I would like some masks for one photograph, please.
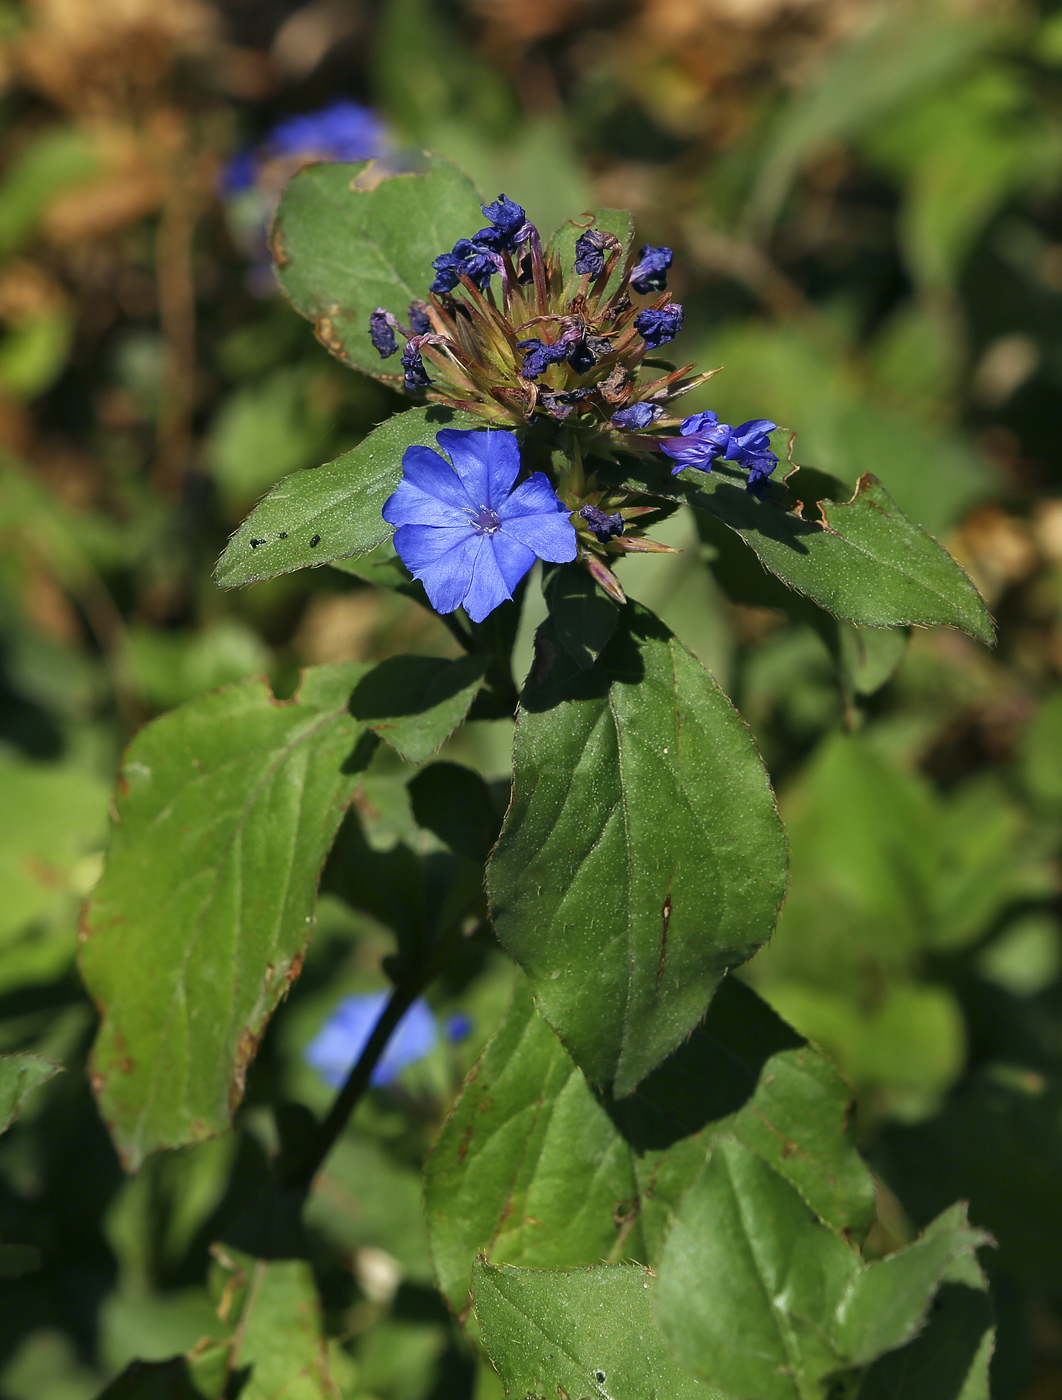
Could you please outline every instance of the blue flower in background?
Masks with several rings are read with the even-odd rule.
[[[710,410],[687,417],[680,426],[681,436],[659,440],[661,449],[678,463],[672,470],[672,476],[687,467],[710,472],[715,461],[721,459],[738,462],[750,468],[747,489],[754,490],[769,477],[777,465],[778,459],[771,449],[768,434],[778,426],[769,420],[749,420],[735,429],[728,424],[718,422],[717,415]]]
[[[673,340],[682,328],[683,320],[683,308],[677,304],[669,304],[659,308],[648,308],[639,313],[634,322],[635,327],[641,334],[650,348],[656,348]]]
[[[463,1012],[457,1012],[450,1015],[445,1021],[445,1029],[447,1037],[452,1043],[457,1044],[468,1038],[474,1028],[474,1022],[468,1014]]]
[[[446,430],[439,431],[435,439],[451,460],[425,446],[409,446],[403,456],[403,481],[382,508],[384,519],[397,527],[393,542],[402,561],[423,584],[434,609],[446,614],[463,605],[473,622],[480,622],[506,599],[538,558],[552,562],[569,562],[577,556],[576,536],[567,511],[543,473],[537,472],[513,490],[521,466],[516,434],[502,430]]]
[[[331,1088],[339,1088],[367,1043],[389,999],[387,992],[349,996],[342,1001],[304,1052],[305,1059]],[[423,999],[418,999],[409,1008],[399,1023],[371,1075],[371,1083],[375,1088],[391,1084],[405,1068],[428,1055],[437,1043],[437,1027],[434,1015]]]
[[[334,161],[352,161],[366,159],[382,154],[385,146],[385,127],[380,118],[369,108],[348,99],[339,99],[325,108],[286,119],[274,126],[263,144],[271,153]]]
[[[666,287],[667,281],[667,272],[673,262],[673,251],[666,247],[655,248],[650,245],[643,245],[639,254],[639,261],[632,269],[630,275],[630,286],[640,294],[663,291]]]

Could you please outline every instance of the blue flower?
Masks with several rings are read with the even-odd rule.
[[[518,240],[517,235],[522,232],[527,221],[525,210],[519,205],[501,193],[495,202],[481,207],[483,213],[501,238],[505,247],[512,248]]]
[[[220,190],[223,197],[230,198],[252,187],[255,183],[258,171],[258,158],[254,149],[247,147],[235,153],[226,164],[220,178]]]
[[[332,161],[354,161],[381,155],[385,144],[385,128],[378,116],[368,108],[348,99],[340,99],[318,111],[297,115],[279,123],[270,132],[265,144],[276,154],[312,157]]]
[[[719,423],[715,412],[706,411],[686,418],[680,426],[681,437],[660,440],[659,446],[678,463],[672,470],[672,476],[687,467],[710,472],[714,461],[721,459],[739,462],[749,468],[748,490],[753,490],[773,472],[779,460],[770,448],[768,434],[778,426],[769,420],[750,420],[735,429],[728,424]]]
[[[429,304],[422,300],[416,299],[410,303],[408,312],[409,326],[413,335],[419,335],[430,333],[432,329]]]
[[[433,260],[432,266],[436,271],[437,275],[429,290],[438,293],[453,290],[462,275],[468,278],[482,291],[501,264],[500,255],[486,245],[475,240],[459,239],[450,254],[441,254]]]
[[[610,514],[591,504],[585,504],[580,509],[579,514],[588,524],[591,531],[601,543],[606,543],[612,538],[623,534],[625,526],[624,518],[620,513]]]
[[[334,1088],[340,1087],[363,1050],[389,999],[387,992],[349,996],[342,1001],[304,1052],[305,1061],[318,1071],[325,1083]],[[405,1068],[428,1055],[435,1047],[437,1036],[435,1017],[425,1001],[418,998],[410,1007],[400,1021],[371,1075],[371,1085],[380,1087],[390,1085]]]
[[[746,421],[732,432],[725,455],[727,460],[736,461],[750,468],[747,489],[752,490],[769,477],[779,462],[771,448],[768,434],[776,429],[778,425],[768,419]]]
[[[672,249],[665,247],[656,248],[649,245],[643,245],[639,254],[639,261],[632,269],[630,275],[630,285],[637,292],[643,294],[662,291],[666,288],[668,270],[672,264],[673,256]]]
[[[577,274],[587,275],[594,280],[604,271],[605,260],[604,251],[608,241],[602,233],[591,229],[583,233],[576,241],[574,269]]]
[[[650,348],[656,348],[673,340],[682,328],[683,320],[683,310],[679,304],[668,304],[658,309],[648,308],[639,313],[634,322],[635,327],[641,334]]]
[[[394,354],[397,349],[395,330],[396,318],[384,308],[377,307],[369,316],[369,334],[371,342],[382,358],[386,358]]]
[[[569,562],[577,556],[576,536],[567,511],[543,473],[535,473],[513,490],[521,465],[516,435],[506,430],[441,430],[435,438],[450,460],[426,446],[409,446],[403,456],[403,481],[382,508],[384,519],[397,527],[393,544],[404,563],[423,584],[434,609],[446,614],[463,605],[473,622],[480,622],[505,600],[538,558],[552,562]]]
[[[658,406],[645,402],[637,402],[613,414],[611,420],[612,425],[619,429],[629,431],[638,431],[645,428],[661,415],[663,410]]]

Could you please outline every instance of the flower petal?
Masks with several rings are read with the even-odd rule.
[[[536,552],[533,547],[515,537],[504,528],[491,536],[489,541],[494,553],[495,562],[507,587],[511,593],[523,577],[529,572],[536,560]]]
[[[577,556],[576,534],[567,509],[557,496],[547,477],[542,473],[536,472],[518,487],[498,511],[503,527],[501,533],[516,539],[533,550],[538,557],[551,562],[569,562]]]
[[[436,434],[436,439],[442,449],[449,455],[473,506],[497,509],[505,500],[519,472],[520,464],[519,448],[515,434],[505,430],[461,430],[445,429]]]
[[[477,542],[483,546],[476,552],[472,577],[464,601],[465,610],[473,622],[481,622],[501,603],[511,598],[511,589],[500,566],[494,547],[499,535],[477,537]],[[535,561],[533,551],[525,550],[523,555],[528,561],[527,566],[516,577],[517,582]],[[510,573],[514,572],[513,556],[506,553],[503,546],[502,555],[506,560]],[[524,549],[518,542],[514,542],[517,549]]]
[[[406,449],[403,458],[403,478],[395,492],[385,502],[382,513],[385,520],[394,525],[419,524],[438,524],[457,525],[466,523],[472,503],[455,471],[443,457],[432,449],[421,446],[412,446]]]
[[[467,525],[461,527],[412,524],[402,526],[395,532],[394,543],[399,556],[410,570],[423,584],[433,607],[440,613],[452,612],[463,603],[471,583],[476,556],[482,549],[485,537],[479,536]]]

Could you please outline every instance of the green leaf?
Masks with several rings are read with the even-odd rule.
[[[957,1265],[976,1261],[975,1250],[994,1241],[990,1235],[967,1225],[965,1205],[958,1206],[927,1227],[918,1241],[886,1258],[868,1265],[851,1283],[839,1307],[834,1328],[836,1347],[856,1365],[864,1364],[910,1340],[920,1328],[936,1290]]]
[[[80,883],[103,843],[106,828],[107,788],[92,772],[69,766],[29,762],[4,754],[0,758],[0,885],[5,893],[0,914],[0,946],[31,921],[44,920],[66,910],[86,886]]]
[[[560,566],[552,573],[543,589],[559,643],[580,669],[586,669],[595,662],[615,631],[619,618],[619,606],[601,590],[583,567],[577,564]]]
[[[780,486],[761,499],[745,490],[743,476],[717,463],[711,474],[697,473],[697,480],[671,476],[658,461],[626,459],[621,468],[597,468],[599,478],[667,499],[684,501],[716,516],[743,538],[769,572],[837,618],[870,627],[951,625],[990,645],[994,640],[994,624],[976,588],[956,561],[928,534],[904,516],[879,481],[865,473],[849,501],[834,499],[846,494],[844,487],[824,473],[802,469],[788,478],[784,497]],[[808,509],[816,502],[820,519],[807,519],[796,507],[800,501]]]
[[[439,406],[407,410],[374,429],[359,445],[327,465],[294,473],[276,486],[233,535],[219,561],[215,576],[220,586],[228,588],[258,582],[302,568],[323,565],[340,558],[363,554],[389,539],[394,529],[381,518],[382,506],[400,483],[404,450],[411,445],[436,446],[436,433],[443,428],[476,428],[482,420]]]
[[[270,1014],[296,975],[312,928],[318,876],[357,778],[375,742],[349,714],[347,698],[365,667],[341,664],[309,671],[295,700],[279,703],[261,680],[249,679],[194,701],[142,729],[126,754],[115,801],[117,817],[105,871],[87,909],[81,972],[104,1017],[93,1054],[93,1078],[101,1106],[123,1158],[133,1167],[154,1149],[197,1142],[225,1129],[242,1094],[244,1076]]]
[[[665,1397],[669,1400],[725,1400],[701,1384],[676,1362],[664,1345],[652,1317],[652,1274],[639,1266],[617,1265],[566,1271],[528,1270],[479,1262],[474,1271],[475,1308],[489,1355],[501,1374],[509,1397],[564,1396],[601,1400],[645,1400],[649,1397]]]
[[[910,1343],[881,1357],[867,1371],[859,1391],[859,1400],[990,1400],[989,1369],[995,1342],[991,1306],[985,1291],[947,1282],[940,1289],[925,1329]]]
[[[678,1202],[702,1168],[713,1139],[721,1132],[734,1135],[764,1155],[836,1229],[864,1235],[874,1216],[872,1183],[847,1130],[850,1092],[826,1057],[792,1033],[748,987],[728,977],[715,997],[701,1026],[629,1099],[602,1104],[536,1011],[522,977],[501,1028],[479,1061],[439,1137],[425,1170],[425,1198],[433,1257],[439,1282],[456,1314],[465,1310],[471,1265],[476,1255],[530,1267],[573,1266],[621,1258],[655,1264]]]
[[[439,762],[427,766],[410,780],[408,787],[414,817],[421,827],[433,833],[456,854],[483,865],[497,839],[501,818],[486,783],[478,773],[455,763]]]
[[[217,1246],[214,1252],[227,1283],[219,1313],[234,1329],[226,1379],[230,1379],[245,1371],[246,1379],[239,1393],[246,1400],[337,1400],[339,1391],[331,1376],[320,1303],[310,1264],[302,1260],[264,1260],[252,1258]]]
[[[313,323],[318,340],[342,362],[398,386],[403,376],[396,359],[383,361],[368,337],[368,319],[374,308],[383,307],[407,324],[410,301],[424,298],[433,279],[432,259],[450,250],[458,238],[471,236],[484,224],[479,195],[465,173],[440,156],[429,156],[427,173],[391,176],[371,189],[354,188],[369,163],[322,162],[303,169],[287,185],[273,224],[272,247],[281,285],[298,311]]]
[[[351,713],[410,763],[421,763],[431,756],[463,721],[482,682],[487,657],[473,654],[453,660],[426,656],[404,655],[388,658],[368,672],[356,685],[350,701]]]
[[[425,1169],[425,1199],[431,1248],[440,1287],[459,1316],[466,1310],[472,1263],[481,1250],[497,1263],[512,1262],[541,1268],[590,1263],[610,1258],[619,1243],[628,1257],[645,1253],[639,1239],[627,1239],[637,1216],[637,1185],[629,1149],[560,1042],[537,1013],[525,981],[521,977],[502,1026],[477,1065],[437,1141]]]
[[[582,671],[560,650],[550,621],[539,632],[536,662],[524,691],[515,739],[513,800],[488,872],[492,914],[499,939],[530,976],[540,1008],[589,1079],[627,1094],[696,1026],[727,968],[744,961],[770,935],[785,886],[785,842],[765,770],[745,725],[713,679],[652,613],[630,604],[612,641],[592,668]]]
[[[578,281],[578,275],[574,273],[575,245],[581,235],[589,227],[615,235],[621,244],[620,256],[605,288],[605,295],[609,296],[616,290],[623,276],[626,258],[633,240],[635,220],[628,210],[599,208],[587,212],[577,218],[567,220],[552,234],[548,248],[559,257],[563,275],[569,281]]]
[[[5,1132],[15,1120],[27,1096],[36,1088],[60,1072],[62,1067],[38,1055],[25,1053],[0,1054],[0,1133]]]
[[[72,187],[91,181],[99,175],[103,167],[100,146],[81,131],[57,127],[43,131],[24,147],[9,166],[0,189],[0,256],[9,257],[33,235],[48,206],[56,197]]]
[[[839,620],[803,594],[794,591],[766,569],[738,535],[715,516],[703,510],[696,513],[697,525],[710,568],[728,597],[736,603],[779,609],[794,621],[811,626],[819,633],[837,664],[842,686],[847,696],[872,694],[890,678],[906,654],[908,634],[904,628],[864,628]]]
[[[822,1400],[827,1378],[867,1364],[911,1339],[923,1322],[931,1302],[944,1282],[980,1288],[984,1283],[974,1253],[991,1238],[965,1224],[965,1207],[952,1207],[913,1244],[881,1261],[865,1265],[853,1247],[810,1214],[798,1193],[760,1157],[736,1141],[721,1136],[704,1171],[685,1196],[666,1241],[658,1269],[656,1312],[662,1331],[681,1362],[704,1379],[741,1400]]]

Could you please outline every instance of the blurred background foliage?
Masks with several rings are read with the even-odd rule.
[[[272,289],[263,231],[278,188],[299,162],[271,161],[267,136],[278,122],[345,97],[373,109],[392,165],[420,145],[454,157],[491,198],[504,188],[546,229],[594,203],[633,208],[643,240],[673,246],[675,293],[686,305],[683,358],[727,367],[697,398],[732,422],[766,414],[798,431],[795,456],[852,482],[869,470],[965,563],[1001,622],[993,653],[954,633],[821,632],[798,615],[729,602],[725,552],[680,512],[663,532],[683,553],[627,561],[624,584],[665,618],[715,672],[751,722],[774,776],[792,841],[793,885],[775,941],[743,974],[797,1027],[833,1053],[856,1091],[859,1139],[880,1180],[878,1249],[889,1250],[960,1195],[1000,1244],[989,1260],[1000,1324],[995,1396],[1062,1398],[1062,434],[1062,6],[1047,0],[337,0],[2,0],[0,33],[0,1052],[30,1049],[63,1065],[0,1142],[0,1392],[5,1400],[89,1400],[131,1359],[186,1351],[211,1327],[217,1295],[208,1249],[229,1206],[258,1179],[285,1123],[329,1100],[302,1052],[343,995],[378,989],[419,842],[397,762],[384,756],[365,782],[365,838],[392,876],[364,895],[326,895],[306,970],[266,1036],[234,1134],[123,1175],[92,1101],[84,1068],[95,1015],[75,976],[78,904],[98,876],[110,785],[122,745],[146,719],[222,683],[263,670],[286,696],[301,665],[453,649],[448,632],[413,603],[346,570],[319,569],[226,595],[209,578],[228,531],[277,478],[340,453],[402,402],[334,362]],[[501,1394],[461,1341],[434,1291],[420,1216],[418,1167],[463,1075],[496,1025],[513,977],[499,953],[479,946],[430,993],[436,1011],[472,1026],[369,1098],[327,1166],[312,1205],[313,1266],[323,1295],[334,1383],[349,1397],[407,1400]],[[505,786],[509,724],[477,722],[446,753]],[[530,597],[518,652],[526,669],[538,606]],[[253,169],[237,190],[231,160],[242,151]]]

